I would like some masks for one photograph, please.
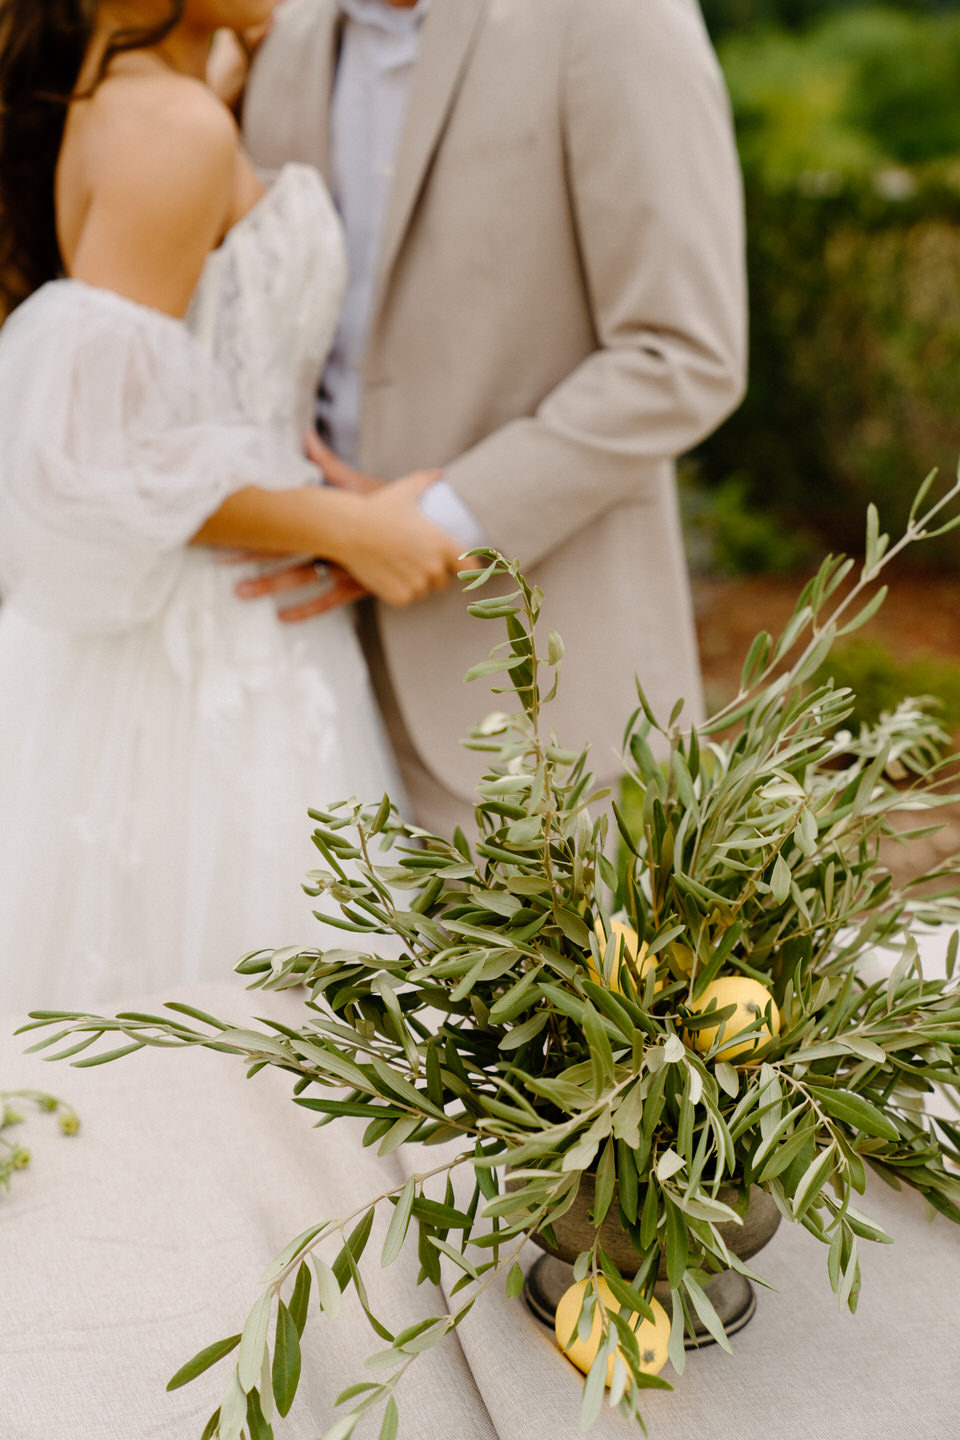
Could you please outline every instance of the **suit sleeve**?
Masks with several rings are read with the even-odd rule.
[[[611,507],[626,500],[641,501],[663,487],[664,464],[689,450],[714,429],[743,397],[746,347],[746,312],[742,190],[726,90],[694,0],[594,0],[570,5],[560,104],[572,207],[598,348],[544,399],[535,415],[508,424],[447,467],[446,476],[495,545],[529,565],[543,558]]]

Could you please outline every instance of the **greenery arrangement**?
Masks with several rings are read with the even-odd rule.
[[[50,1095],[34,1090],[18,1090],[14,1091],[0,1091],[0,1191],[9,1189],[14,1174],[25,1169],[31,1162],[31,1152],[4,1132],[25,1123],[25,1114],[17,1107],[23,1105],[34,1107],[43,1113],[57,1114],[59,1127],[62,1134],[70,1136],[77,1134],[80,1128],[79,1119],[74,1109],[64,1101]]]
[[[573,1267],[581,1292],[567,1324],[582,1342],[594,1330],[599,1344],[584,1383],[580,1426],[587,1431],[607,1401],[638,1420],[644,1388],[666,1384],[650,1370],[643,1325],[651,1323],[656,1272],[664,1260],[670,1293],[669,1358],[683,1371],[683,1339],[695,1316],[722,1345],[727,1337],[704,1288],[719,1270],[747,1271],[717,1227],[739,1219],[754,1184],[825,1247],[829,1280],[843,1304],[855,1309],[860,1285],[858,1242],[888,1238],[857,1206],[868,1172],[921,1191],[935,1210],[960,1223],[960,1127],[923,1111],[931,1088],[960,1086],[960,992],[953,935],[945,980],[924,977],[911,927],[957,920],[960,865],[946,867],[934,888],[897,890],[877,857],[896,811],[924,812],[955,798],[956,770],[935,720],[908,703],[857,735],[837,731],[853,702],[849,691],[809,684],[835,640],[862,625],[884,598],[873,586],[892,556],[960,520],[943,518],[960,484],[923,512],[930,482],[918,494],[904,538],[891,547],[870,510],[865,562],[851,587],[852,560],[828,558],[804,590],[782,637],[758,636],[745,663],[740,695],[699,730],[680,728],[681,706],[661,725],[642,696],[625,729],[629,770],[642,800],[636,829],[592,785],[585,754],[567,753],[543,723],[564,650],[559,637],[538,638],[543,597],[512,564],[492,552],[465,579],[469,590],[507,581],[508,591],[475,600],[473,615],[506,623],[507,639],[471,676],[499,676],[520,710],[488,716],[469,741],[489,762],[478,790],[478,838],[435,836],[403,823],[387,796],[375,810],[350,801],[312,812],[321,867],[308,878],[321,917],[344,932],[344,948],[251,955],[239,967],[255,988],[307,987],[302,1026],[238,1030],[180,1003],[167,1016],[38,1014],[33,1025],[57,1028],[37,1049],[80,1034],[82,1046],[119,1031],[127,1043],[73,1063],[98,1064],[147,1045],[207,1047],[290,1073],[297,1102],[329,1124],[344,1116],[366,1118],[365,1143],[385,1155],[402,1146],[425,1147],[423,1166],[401,1186],[297,1237],[272,1264],[242,1331],[203,1350],[170,1381],[179,1386],[236,1351],[222,1401],[203,1438],[262,1440],[291,1406],[301,1373],[301,1344],[313,1299],[335,1316],[345,1289],[354,1289],[380,1342],[324,1440],[347,1440],[362,1416],[383,1405],[381,1440],[398,1435],[397,1386],[416,1359],[464,1322],[479,1293],[496,1283],[521,1292],[520,1250],[534,1233],[545,1239],[590,1181],[594,1236]],[[459,1272],[452,1309],[392,1334],[371,1310],[363,1278],[377,1208],[391,1214],[378,1264],[415,1245],[422,1281],[439,1281],[444,1257]],[[600,1225],[615,1217],[636,1251],[636,1275],[623,1275],[601,1245]],[[900,950],[891,976],[880,983],[860,977],[860,960],[881,944]],[[616,824],[626,852],[623,865],[610,863]],[[341,1249],[330,1265],[317,1252],[334,1235]]]

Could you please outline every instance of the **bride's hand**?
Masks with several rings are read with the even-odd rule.
[[[337,537],[331,558],[368,592],[395,607],[403,607],[445,588],[459,567],[460,544],[421,514],[418,504],[422,494],[442,475],[440,470],[415,472],[364,496],[343,493]]]
[[[331,489],[341,492],[336,501],[338,541],[326,556],[322,591],[278,611],[279,619],[295,624],[372,594],[392,605],[403,606],[447,585],[459,566],[460,545],[421,514],[417,505],[424,491],[442,475],[440,470],[417,472],[388,485],[345,464],[312,433],[305,441],[305,454],[321,469]],[[316,586],[318,575],[313,561],[298,560],[279,570],[242,580],[235,588],[239,597],[248,601]]]
[[[236,110],[243,96],[253,58],[270,31],[274,20],[268,21],[246,30],[238,31],[223,29],[216,32],[209,53],[206,70],[206,83],[230,110]]]

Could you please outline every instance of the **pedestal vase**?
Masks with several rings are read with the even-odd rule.
[[[593,1175],[584,1175],[575,1204],[552,1225],[557,1244],[549,1244],[542,1236],[532,1236],[533,1241],[547,1253],[534,1264],[526,1279],[523,1298],[534,1315],[552,1330],[557,1305],[565,1290],[574,1283],[572,1265],[578,1255],[592,1247],[596,1233],[588,1217],[595,1199]],[[727,1221],[716,1226],[729,1250],[744,1261],[765,1246],[777,1229],[781,1216],[774,1200],[760,1188],[753,1186],[742,1224]],[[729,1336],[736,1333],[750,1321],[757,1306],[752,1283],[734,1270],[721,1271],[703,1287]],[[635,1276],[641,1259],[632,1244],[628,1233],[618,1219],[616,1193],[601,1231],[601,1245],[627,1280]],[[689,1350],[715,1341],[695,1316],[695,1332],[684,1339]],[[670,1298],[665,1262],[661,1261],[655,1295],[668,1310]],[[733,1208],[737,1203],[737,1190],[721,1190],[717,1199]]]

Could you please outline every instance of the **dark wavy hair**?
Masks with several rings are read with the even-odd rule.
[[[0,0],[0,315],[8,313],[43,284],[61,275],[64,269],[57,236],[54,193],[55,175],[67,114],[95,28],[97,0]],[[182,19],[185,0],[169,0],[169,14],[154,25],[117,30],[110,38],[92,89],[100,82],[116,55],[161,43]]]

